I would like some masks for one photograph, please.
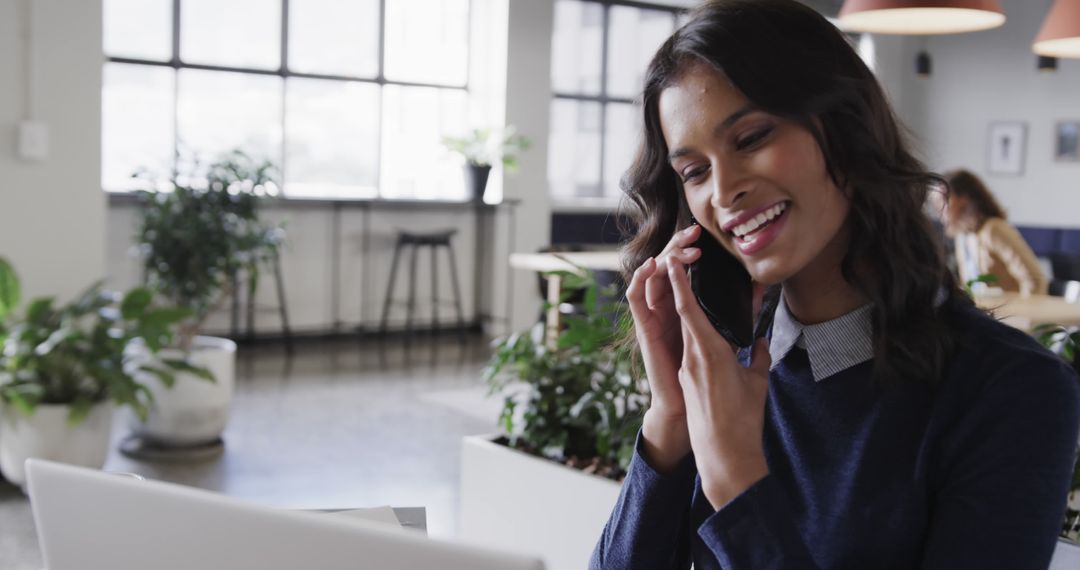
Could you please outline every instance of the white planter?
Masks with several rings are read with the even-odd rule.
[[[491,437],[475,436],[463,438],[460,508],[460,537],[465,541],[542,557],[548,570],[580,570],[587,567],[592,551],[617,500],[620,489],[619,483],[585,473],[496,444]]]
[[[68,425],[69,405],[45,404],[38,405],[33,415],[29,416],[9,405],[0,405],[0,469],[7,480],[20,486],[25,484],[24,462],[29,458],[37,458],[97,469],[102,469],[108,455],[114,406],[111,402],[103,402],[94,406],[84,420],[73,427]]]
[[[149,376],[142,379],[155,397],[147,419],[144,423],[131,411],[129,423],[134,434],[151,443],[169,446],[188,446],[209,443],[219,439],[226,428],[234,388],[236,343],[224,338],[199,336],[195,340],[193,348],[187,360],[193,365],[208,368],[216,380],[211,382],[187,373],[178,373],[173,388],[167,388],[155,377]],[[176,359],[185,358],[180,351],[165,349],[158,354],[163,358]]]

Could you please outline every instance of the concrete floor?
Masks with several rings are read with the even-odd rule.
[[[465,342],[445,337],[416,341],[407,355],[401,342],[338,341],[299,345],[295,356],[289,360],[279,346],[242,349],[238,357],[236,391],[223,457],[192,464],[137,462],[117,453],[115,444],[104,469],[137,473],[146,477],[207,489],[273,506],[292,508],[351,508],[386,505],[426,507],[429,536],[453,537],[456,525],[461,436],[494,432],[499,403],[485,397],[480,372],[488,354],[486,339],[471,338]],[[29,502],[16,487],[0,481],[0,570],[38,570],[42,568]],[[119,413],[113,435],[117,442],[127,433]]]

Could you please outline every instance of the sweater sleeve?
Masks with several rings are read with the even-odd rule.
[[[767,475],[704,521],[697,533],[725,570],[777,570],[794,568],[809,570],[817,567],[797,529],[782,489],[773,475]]]
[[[617,502],[594,551],[589,566],[590,570],[687,570],[690,566],[689,516],[696,474],[692,454],[687,456],[671,473],[661,474],[654,470],[642,456],[642,438],[639,431],[636,453],[632,459]]]
[[[979,393],[969,394],[968,411],[941,441],[941,456],[949,458],[934,484],[933,509],[921,569],[972,568],[1047,569],[1062,525],[1067,492],[1076,455],[1080,408],[1080,390],[1075,374],[1061,362],[1043,355],[1019,360],[998,373],[984,367],[971,373],[993,376]]]
[[[1032,293],[1045,294],[1048,289],[1048,280],[1038,262],[1037,258],[1020,233],[1006,221],[999,218],[994,218],[986,221],[984,229],[981,233],[988,249],[993,256],[998,258],[1005,267],[1008,272],[1019,284],[1021,293],[1028,294]]]

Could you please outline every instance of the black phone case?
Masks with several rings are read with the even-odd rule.
[[[776,285],[768,288],[765,293],[756,327],[754,327],[752,278],[740,262],[719,244],[713,236],[703,229],[700,237],[694,245],[701,250],[700,258],[689,267],[689,280],[697,301],[713,326],[722,336],[735,346],[743,348],[751,346],[756,338],[765,335],[771,325],[772,317],[779,299],[780,287]]]

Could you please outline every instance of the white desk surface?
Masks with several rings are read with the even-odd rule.
[[[621,271],[619,252],[615,251],[591,251],[589,252],[532,253],[511,253],[509,260],[510,265],[515,268],[542,272],[559,271],[577,271],[577,266],[593,270]]]

